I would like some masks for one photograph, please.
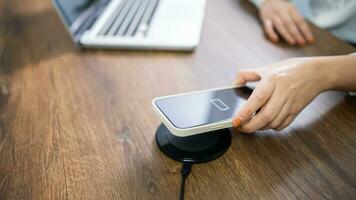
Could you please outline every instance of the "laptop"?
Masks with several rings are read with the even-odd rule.
[[[206,0],[53,0],[53,3],[60,17],[74,41],[81,47],[94,48],[113,48],[136,49],[151,49],[174,50],[192,50],[199,44],[203,23]]]

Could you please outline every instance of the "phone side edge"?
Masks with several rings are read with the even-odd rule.
[[[152,100],[152,106],[154,111],[160,120],[168,129],[171,133],[179,137],[185,137],[191,135],[186,129],[181,129],[174,126],[162,112],[158,107],[155,102],[163,97],[158,97]]]
[[[188,95],[196,93],[200,93],[212,91],[227,89],[235,88],[239,88],[245,86],[243,85],[235,85],[231,86],[226,86],[214,88],[198,90],[193,91],[189,92],[185,92],[181,93],[168,95],[157,97],[154,99],[153,98],[153,102],[155,100],[171,97],[175,97],[179,96]]]

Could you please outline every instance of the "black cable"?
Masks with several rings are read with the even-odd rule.
[[[189,174],[190,174],[191,170],[192,164],[187,162],[183,162],[181,170],[181,176],[180,193],[180,198],[178,199],[183,200],[184,200],[185,185],[185,181]]]

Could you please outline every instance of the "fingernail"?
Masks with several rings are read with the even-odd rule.
[[[238,127],[241,123],[241,121],[242,121],[240,117],[239,117],[234,120],[233,121],[233,125],[234,127]]]

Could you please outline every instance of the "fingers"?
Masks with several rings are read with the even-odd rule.
[[[283,106],[279,113],[278,114],[273,121],[269,123],[269,124],[262,128],[265,129],[276,129],[281,126],[286,119],[290,114],[290,103],[287,102],[289,101],[286,101]]]
[[[276,119],[283,107],[286,101],[286,98],[281,97],[275,90],[271,97],[268,101],[263,107],[259,113],[252,117],[252,119],[250,120],[245,124],[240,127],[240,130],[243,132],[250,133],[255,131],[261,129],[269,124]]]
[[[288,43],[292,45],[298,44],[299,45],[304,45],[307,43],[311,43],[315,40],[313,35],[306,21],[294,7],[289,7],[285,8],[280,8],[274,12],[270,11],[261,15],[264,30],[268,38],[273,42],[278,42],[279,38],[279,35]]]
[[[307,42],[312,43],[315,41],[314,37],[309,27],[309,26],[302,16],[297,11],[293,11],[291,12],[292,18],[296,24],[297,24],[299,29],[302,33],[304,37],[307,41]]]
[[[273,42],[278,42],[279,38],[278,35],[275,30],[274,30],[272,21],[269,19],[263,19],[263,25],[265,32],[266,33],[268,38]]]
[[[291,13],[284,12],[282,15],[283,20],[283,24],[286,28],[289,33],[295,40],[298,45],[304,45],[306,44],[306,40],[303,36],[298,27],[298,25],[292,18],[290,14]]]
[[[294,115],[289,115],[283,122],[282,124],[275,128],[275,130],[280,131],[289,126],[290,124],[291,123],[292,123],[296,116]]]
[[[257,81],[261,79],[261,77],[257,72],[249,70],[250,71],[240,71],[237,76],[234,82],[235,85],[243,85],[247,83],[248,82],[253,81]]]
[[[277,30],[281,35],[289,44],[293,45],[297,42],[296,41],[292,36],[287,29],[287,28],[280,17],[278,16],[274,16],[273,18],[273,22],[275,27]]]
[[[274,89],[274,82],[267,79],[261,81],[246,102],[234,119],[233,121],[233,125],[234,127],[238,127],[241,123],[251,118],[257,110],[258,110],[268,101],[272,94]]]

